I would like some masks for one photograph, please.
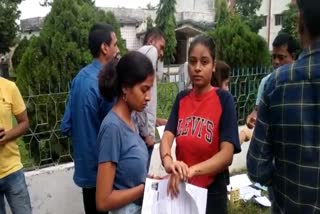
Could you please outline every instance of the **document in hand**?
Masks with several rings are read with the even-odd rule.
[[[179,188],[179,194],[177,198],[171,199],[171,197],[167,195],[167,191],[168,179],[159,180],[151,179],[147,178],[145,185],[144,196],[142,210],[142,214],[201,214],[205,214],[206,210],[207,194],[207,189],[202,188],[186,183],[180,183]]]

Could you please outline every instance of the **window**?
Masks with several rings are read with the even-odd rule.
[[[276,14],[275,17],[275,24],[276,26],[281,25],[282,25],[283,21],[283,15],[281,14]]]
[[[262,16],[262,27],[268,26],[267,25],[267,20],[268,16]]]

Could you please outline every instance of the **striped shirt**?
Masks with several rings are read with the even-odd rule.
[[[282,213],[320,213],[320,40],[303,51],[297,61],[290,65],[286,65],[281,67],[272,73],[267,83],[259,106],[258,117],[254,134],[247,156],[247,164],[249,177],[254,181],[273,186],[275,200],[273,206],[279,208]]]

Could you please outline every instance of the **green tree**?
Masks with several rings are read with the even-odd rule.
[[[32,89],[37,88],[39,83],[49,82],[54,85],[62,84],[65,85],[73,78],[79,69],[91,61],[91,56],[87,46],[87,39],[89,30],[92,25],[97,22],[104,22],[109,23],[114,26],[119,42],[119,47],[122,53],[126,50],[120,34],[120,26],[112,13],[107,13],[95,7],[93,1],[83,0],[76,0],[72,1],[64,0],[53,0],[51,11],[45,19],[43,27],[40,36],[32,40],[30,44],[22,58],[21,62],[17,69],[17,83],[24,88],[28,86]]]
[[[262,0],[236,0],[235,3],[236,1],[235,7],[236,5],[236,11],[242,16],[249,16],[256,13],[257,11],[261,6]]]
[[[20,15],[20,11],[18,10],[18,6],[21,2],[23,0],[0,0],[0,49],[0,53],[5,53],[9,51],[9,48],[14,46],[15,44],[17,32],[19,28],[16,22]]]
[[[164,55],[166,64],[170,64],[172,61],[174,53],[175,53],[177,41],[176,40],[175,30],[176,26],[175,14],[176,10],[175,11],[176,0],[160,0],[160,2],[157,11],[157,16],[155,21],[156,25],[156,26],[160,28],[164,34],[166,39],[166,45]]]
[[[257,15],[257,12],[261,6],[262,0],[236,0],[235,3],[236,11],[240,16],[245,23],[251,28],[251,30],[257,33],[261,28],[263,24],[263,17]]]
[[[267,65],[270,63],[270,58],[268,48],[265,40],[261,37],[252,31],[243,21],[238,15],[232,16],[222,24],[218,25],[214,30],[208,32],[208,35],[214,39],[216,43],[216,48],[217,58],[225,61],[232,67],[247,67]]]
[[[220,24],[226,21],[230,17],[230,13],[228,9],[227,4],[225,0],[215,0],[215,12],[216,10],[215,17],[215,22],[218,24]]]
[[[288,5],[288,10],[284,11],[283,14],[284,17],[283,20],[282,28],[280,32],[282,32],[287,33],[291,35],[297,40],[298,40],[298,9],[296,4],[292,4],[292,3]]]
[[[79,69],[92,61],[92,57],[88,49],[88,35],[90,27],[95,23],[100,22],[104,22],[113,25],[118,38],[118,46],[123,54],[125,51],[125,46],[120,34],[120,26],[113,14],[109,12],[107,13],[95,7],[93,1],[85,0],[53,0],[50,12],[44,20],[43,28],[39,37],[33,37],[23,55],[21,61],[16,70],[17,81],[16,82],[23,95],[31,95],[27,101],[28,111],[30,118],[30,127],[33,133],[44,133],[30,139],[24,139],[25,142],[32,142],[30,146],[31,153],[37,163],[45,164],[41,160],[53,159],[57,160],[63,152],[67,150],[67,144],[60,143],[59,134],[55,131],[59,129],[59,122],[62,117],[64,111],[66,98],[67,94],[59,92],[66,92],[69,84],[72,79],[77,73]],[[47,145],[51,142],[51,146]]]
[[[11,60],[12,60],[12,65],[15,70],[17,67],[20,63],[23,55],[27,48],[29,44],[29,41],[25,36],[19,43],[17,47],[15,48],[14,53]]]

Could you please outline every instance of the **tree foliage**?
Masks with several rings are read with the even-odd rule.
[[[215,0],[215,12],[216,10],[215,17],[215,22],[218,24],[225,22],[229,17],[230,15],[230,13],[228,9],[227,4],[225,0]]]
[[[260,9],[262,2],[262,0],[236,0],[235,3],[236,10],[237,14],[239,14],[241,18],[251,29],[253,31],[257,33],[261,28],[263,24],[263,17],[257,15],[257,11]]]
[[[27,48],[29,44],[29,41],[25,36],[19,43],[17,47],[15,48],[14,53],[11,60],[12,60],[12,65],[15,70],[17,67],[20,63],[23,55]]]
[[[16,22],[20,15],[20,11],[18,10],[18,6],[21,2],[23,0],[0,0],[0,50],[0,54],[3,53],[1,54],[8,52],[10,47],[12,47],[15,45],[16,37],[18,29],[18,26]]]
[[[164,55],[166,64],[170,64],[170,62],[171,62],[176,49],[176,44],[177,44],[175,32],[176,24],[175,15],[176,9],[175,11],[176,0],[160,0],[157,11],[157,16],[155,21],[156,25],[156,26],[160,28],[164,34],[166,39],[166,45]]]
[[[289,6],[288,10],[284,11],[283,14],[283,22],[281,32],[287,33],[291,35],[298,41],[298,20],[297,22],[298,16],[298,8],[296,4],[290,4],[287,6]]]
[[[250,28],[247,24],[243,19],[242,15],[238,13],[234,14],[230,12],[226,3],[224,0],[215,0],[216,10],[216,24],[215,29],[208,31],[208,35],[212,37],[215,41],[216,45],[216,50],[217,58],[225,61],[232,67],[247,67],[268,65],[270,62],[269,53],[266,41]],[[247,13],[247,11],[243,11],[243,14]]]
[[[54,0],[51,11],[45,19],[43,27],[39,37],[32,39],[28,48],[27,48],[17,69],[17,83],[22,88],[30,87],[31,89],[38,88],[38,84],[49,82],[54,85],[60,84],[66,86],[70,80],[74,77],[77,71],[92,60],[87,44],[87,39],[89,30],[92,25],[97,22],[104,22],[109,23],[114,26],[119,42],[119,47],[122,52],[125,50],[124,44],[120,37],[120,28],[119,24],[112,13],[107,13],[96,8],[92,2],[87,0]]]
[[[247,67],[267,65],[270,63],[270,58],[268,49],[267,44],[265,40],[250,29],[242,20],[238,15],[233,15],[235,16],[231,16],[221,24],[218,24],[214,30],[207,33],[215,40],[217,57],[218,59],[226,61],[231,67]]]
[[[246,17],[246,16],[250,16],[254,14],[256,14],[257,10],[261,7],[262,1],[263,0],[236,0],[235,3],[236,1],[235,7],[236,5],[236,10],[239,14],[240,15]]]

